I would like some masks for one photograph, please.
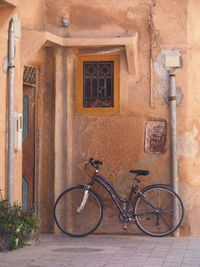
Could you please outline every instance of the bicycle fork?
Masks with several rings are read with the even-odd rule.
[[[85,189],[84,190],[83,198],[80,205],[77,209],[76,211],[79,213],[81,213],[83,210],[85,206],[88,199],[89,193],[89,189],[92,187],[90,185],[86,185]]]

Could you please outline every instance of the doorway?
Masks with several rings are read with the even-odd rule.
[[[24,211],[28,211],[34,207],[35,201],[35,108],[36,74],[36,69],[32,67],[25,67],[24,71],[23,96],[23,126],[22,149],[22,155],[23,153],[22,160],[22,207]]]

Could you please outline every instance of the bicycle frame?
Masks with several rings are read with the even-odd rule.
[[[142,193],[141,192],[137,190],[137,185],[132,185],[131,191],[130,191],[128,199],[125,199],[119,195],[115,187],[104,177],[99,175],[98,172],[95,172],[92,178],[92,181],[88,184],[92,185],[96,182],[102,186],[109,194],[116,205],[119,211],[122,215],[127,215],[123,213],[126,212],[128,204],[130,204],[134,203],[135,199],[138,197],[140,197],[146,204],[150,206],[156,211],[158,209],[153,204],[146,200]],[[134,214],[134,216],[143,216],[144,214],[144,213],[140,214]],[[120,204],[120,202],[124,203],[125,207],[123,208]],[[145,214],[150,214],[153,212],[146,212]],[[133,195],[133,194],[135,194],[134,198]]]
[[[134,191],[133,188],[131,189],[128,200],[120,196],[114,186],[108,182],[106,178],[101,176],[100,175],[95,173],[92,179],[92,185],[95,181],[96,182],[105,188],[105,189],[109,194],[116,205],[121,214],[124,214],[124,211],[127,209],[123,209],[123,208],[120,204],[120,202],[125,204],[129,204],[132,203],[137,196],[137,193],[135,193],[135,196],[133,200],[133,195]]]

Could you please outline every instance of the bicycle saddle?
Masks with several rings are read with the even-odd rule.
[[[138,175],[142,175],[145,176],[149,174],[150,172],[147,170],[129,170],[130,173],[134,173]]]

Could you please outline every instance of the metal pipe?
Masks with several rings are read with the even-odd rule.
[[[169,73],[169,82],[170,86],[169,95],[170,118],[170,135],[171,155],[171,163],[172,183],[173,189],[178,195],[178,181],[179,183],[178,174],[178,168],[177,149],[177,128],[176,109],[176,82],[174,70],[170,70]],[[178,208],[174,203],[174,214],[173,221],[174,225],[178,225],[177,224],[179,213]],[[174,235],[179,236],[179,231],[176,231]]]
[[[169,73],[170,87],[169,97],[170,111],[170,124],[171,144],[171,153],[172,173],[172,179],[173,189],[177,194],[178,192],[178,170],[177,151],[177,128],[176,109],[176,85],[175,74],[171,72]]]
[[[12,203],[13,205],[13,177],[14,155],[14,81],[15,59],[15,40],[14,23],[14,19],[11,19],[9,26],[8,48],[8,155],[7,170],[8,192],[8,199],[11,205]]]

